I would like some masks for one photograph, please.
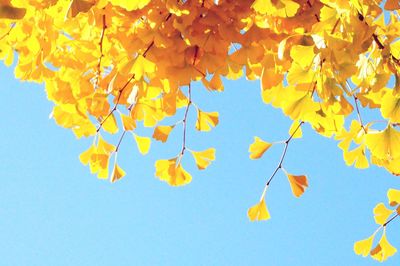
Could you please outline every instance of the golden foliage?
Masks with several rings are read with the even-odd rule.
[[[175,158],[156,161],[156,176],[173,186],[185,185],[191,181],[191,175],[183,169],[181,160],[187,150],[191,151],[198,169],[205,169],[215,158],[215,150],[211,148],[202,152],[188,150],[187,129],[192,128],[207,132],[219,124],[218,112],[203,111],[192,98],[191,83],[200,81],[208,91],[224,91],[223,80],[244,77],[250,80],[260,80],[262,101],[277,108],[294,121],[289,131],[290,138],[286,140],[281,160],[266,185],[261,202],[249,210],[250,220],[264,220],[269,218],[264,199],[266,189],[282,165],[290,140],[302,137],[301,124],[307,124],[319,134],[339,140],[345,164],[365,169],[372,164],[379,166],[396,175],[400,175],[400,40],[399,16],[391,11],[400,9],[398,1],[389,0],[380,6],[380,1],[278,0],[211,1],[207,0],[178,1],[162,0],[74,0],[68,1],[46,0],[0,0],[0,59],[9,66],[15,63],[15,76],[22,80],[44,83],[48,99],[54,103],[51,117],[61,126],[72,130],[77,138],[90,137],[94,139],[93,144],[80,155],[80,160],[101,178],[109,178],[109,160],[116,156],[127,131],[132,132],[140,153],[147,154],[150,148],[150,137],[136,135],[136,127],[154,127],[152,138],[164,143],[168,141],[171,131],[179,125],[183,127],[182,148]],[[249,149],[251,159],[258,159],[273,145],[257,137]],[[294,196],[300,196],[308,185],[306,177],[287,174]],[[393,251],[384,238],[371,255],[379,260],[385,260]],[[381,111],[382,121],[365,121],[362,113],[374,109]],[[120,179],[126,174],[115,162],[111,177],[112,183]],[[385,223],[388,213],[380,206],[375,213],[379,224]],[[119,134],[119,140],[113,144],[107,142],[100,134]],[[364,255],[370,244],[357,244],[356,253]],[[190,124],[190,107],[196,108],[197,119],[194,125]],[[397,194],[390,190],[390,205],[397,204],[400,200]],[[183,120],[175,118],[179,108],[184,110]],[[163,126],[165,118],[175,119],[175,123]],[[384,13],[390,15],[389,21],[384,19]],[[345,126],[351,121],[349,129]]]

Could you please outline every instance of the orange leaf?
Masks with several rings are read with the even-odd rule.
[[[303,194],[305,190],[308,185],[307,177],[304,175],[294,175],[286,173],[294,196],[299,197]]]

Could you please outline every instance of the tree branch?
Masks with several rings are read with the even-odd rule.
[[[267,189],[278,171],[281,169],[282,169],[282,165],[284,160],[287,153],[288,148],[291,141],[296,133],[304,123],[304,121],[301,121],[297,127],[289,137],[288,139],[284,141],[285,146],[284,147],[283,151],[277,166],[270,177],[269,178],[265,186],[262,194],[260,200],[262,200],[265,196]]]

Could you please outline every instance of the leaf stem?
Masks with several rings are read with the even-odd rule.
[[[102,18],[102,29],[100,37],[99,46],[100,52],[100,56],[98,61],[96,79],[96,88],[95,86],[96,90],[99,86],[101,74],[101,68],[102,58],[104,57],[103,50],[103,42],[105,34],[106,28],[107,30],[106,19],[105,8],[103,8],[104,15],[103,13]]]
[[[185,110],[184,116],[182,120],[183,131],[183,135],[182,146],[181,151],[180,151],[177,165],[179,165],[180,162],[182,157],[183,156],[186,149],[186,144],[187,126],[187,122],[188,114],[190,107],[192,103],[191,96],[191,84],[189,84],[188,87],[188,103]]]
[[[264,189],[260,198],[260,201],[264,198],[267,190],[271,182],[277,173],[280,169],[284,169],[282,165],[287,153],[288,148],[291,141],[296,133],[304,123],[304,121],[301,121],[297,127],[289,137],[289,138],[284,141],[284,148],[277,166],[269,178],[265,186],[264,185]]]

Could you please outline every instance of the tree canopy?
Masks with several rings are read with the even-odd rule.
[[[345,164],[359,168],[368,168],[372,163],[395,175],[400,175],[400,43],[399,0],[336,0],[176,0],[0,0],[0,57],[7,66],[15,65],[15,76],[22,80],[44,83],[48,99],[55,104],[51,116],[59,126],[71,129],[77,138],[93,138],[93,144],[80,155],[81,162],[100,178],[115,182],[127,175],[117,161],[118,152],[126,135],[133,134],[139,153],[148,154],[152,140],[166,142],[171,131],[182,127],[182,146],[169,158],[162,158],[155,162],[155,176],[174,187],[189,184],[193,176],[185,170],[182,161],[183,156],[192,156],[199,170],[205,170],[215,159],[216,149],[207,146],[200,150],[192,150],[186,136],[187,130],[209,131],[219,124],[218,111],[203,110],[192,96],[192,82],[201,82],[206,90],[220,92],[224,90],[223,79],[237,79],[260,80],[261,96],[264,102],[278,108],[293,121],[288,137],[280,142],[269,142],[257,136],[249,148],[250,159],[260,159],[272,145],[282,145],[282,155],[277,166],[267,179],[259,201],[247,211],[250,221],[268,220],[270,216],[266,204],[266,194],[277,172],[282,171],[287,177],[294,196],[300,197],[308,187],[307,175],[294,173],[284,168],[284,160],[291,142],[302,135],[302,125],[308,125],[320,135],[339,141]],[[354,246],[355,253],[382,261],[393,255],[397,250],[387,241],[386,226],[400,215],[400,190],[388,189],[388,208],[381,202],[373,210],[375,220],[379,227],[369,238],[356,242]],[[141,136],[134,132],[139,121],[145,127],[155,128],[151,136]],[[198,118],[194,126],[187,123],[190,108],[196,110]],[[115,144],[108,140],[109,135],[119,135]],[[374,120],[366,119],[368,113],[380,118]],[[179,109],[183,109],[183,117],[176,116]],[[382,237],[373,241],[378,232]]]

